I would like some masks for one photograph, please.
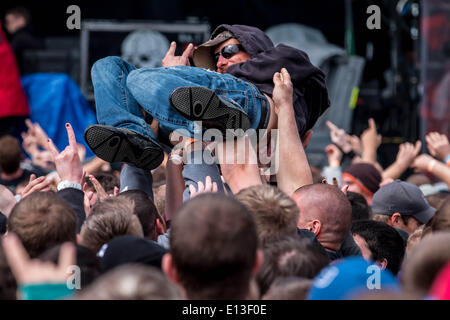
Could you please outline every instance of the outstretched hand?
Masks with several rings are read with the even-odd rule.
[[[162,61],[162,66],[164,67],[181,66],[190,66],[189,58],[193,55],[194,46],[191,42],[184,51],[181,56],[175,56],[176,44],[176,42],[171,42],[169,49],[166,54]]]
[[[205,183],[204,185],[202,181],[197,182],[198,189],[196,191],[196,188],[191,184],[190,186],[189,184],[190,198],[191,199],[198,195],[202,193],[206,193],[213,192],[213,193],[218,192],[218,187],[216,182],[212,182],[211,178],[210,176],[206,176]]]
[[[46,176],[42,176],[38,178],[33,174],[31,174],[29,179],[29,183],[28,183],[20,194],[21,198],[22,199],[26,197],[35,192],[41,192],[50,191],[52,190],[51,185],[51,181],[46,179]]]
[[[81,185],[82,181],[83,171],[78,151],[78,147],[75,136],[72,126],[68,123],[66,123],[66,128],[68,136],[69,145],[60,153],[51,139],[48,139],[48,145],[50,150],[52,154],[53,160],[55,164],[56,170],[61,180],[67,180],[73,182],[80,183]]]
[[[71,275],[69,267],[76,264],[76,251],[75,246],[71,243],[64,243],[61,247],[57,266],[49,262],[43,262],[37,259],[31,259],[22,244],[19,238],[14,234],[8,234],[2,241],[3,246],[8,263],[15,278],[18,284],[24,284],[61,283],[66,283],[67,279]]]
[[[431,133],[427,134],[425,138],[427,143],[427,147],[431,155],[442,161],[445,160],[446,157],[450,155],[450,144],[448,139],[446,135],[438,133],[439,132],[429,132]]]

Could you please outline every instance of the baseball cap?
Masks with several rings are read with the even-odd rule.
[[[232,33],[228,31],[223,31],[215,37],[204,43],[195,48],[193,54],[193,60],[196,67],[212,70],[216,70],[216,66],[214,62],[213,55],[211,49],[215,46],[229,39],[234,37]]]
[[[397,212],[403,215],[407,215],[412,216],[421,223],[426,224],[432,218],[435,213],[436,209],[430,206],[420,188],[412,184],[399,180],[397,180],[383,186],[374,194],[371,207],[372,208],[372,212],[378,214],[391,215]]]
[[[133,263],[139,263],[155,267],[161,269],[162,258],[167,251],[160,245],[153,241],[138,237],[129,235],[123,235],[125,236],[120,236],[113,239],[103,246],[100,252],[103,252],[100,256],[100,263],[102,272],[106,272],[111,269],[122,264]]]
[[[378,265],[368,262],[361,257],[350,257],[348,258],[339,260],[335,263],[324,268],[314,279],[308,295],[308,300],[344,300],[357,298],[359,294],[374,292],[374,290],[393,291],[399,291],[400,287],[394,275],[388,270],[382,270]]]

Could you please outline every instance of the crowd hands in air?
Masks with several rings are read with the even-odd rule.
[[[185,178],[189,167],[187,149],[173,149],[161,166],[151,172],[133,172],[123,166],[115,167],[100,159],[85,159],[85,148],[77,142],[71,124],[65,124],[69,145],[60,152],[39,125],[27,121],[28,131],[23,134],[23,147],[29,156],[27,164],[40,170],[41,176],[32,173],[12,191],[1,185],[1,211],[7,220],[0,249],[2,264],[2,299],[316,299],[440,298],[448,297],[450,249],[450,199],[447,194],[450,183],[450,145],[446,136],[433,131],[426,135],[426,144],[429,154],[423,153],[421,141],[402,143],[393,163],[384,169],[377,161],[377,151],[382,141],[373,119],[368,120],[368,128],[359,136],[351,135],[327,121],[332,143],[325,148],[329,165],[320,169],[310,167],[305,152],[310,136],[302,141],[298,134],[292,107],[292,85],[288,71],[284,68],[274,75],[273,101],[278,123],[278,169],[275,175],[262,174],[261,168],[249,159],[257,154],[246,135],[236,141],[248,145],[244,163],[223,162],[200,180]],[[382,269],[381,282],[384,290],[370,291],[359,279],[371,262]],[[344,272],[325,288],[317,283],[329,273],[332,260],[335,267],[353,271],[350,275]],[[174,57],[175,44],[162,63],[167,66],[189,63],[190,46],[181,57]],[[400,189],[424,195],[428,201],[415,198],[391,199],[389,193],[397,194]],[[81,285],[74,288],[67,284],[73,277],[70,266],[81,268]],[[215,154],[218,158],[227,156],[226,148],[216,145]],[[398,181],[409,169],[414,169],[404,182]],[[383,203],[396,208],[393,212],[383,211]],[[130,187],[129,179],[142,182],[139,187]],[[350,158],[348,167],[342,167],[344,157]],[[422,281],[424,270],[428,270],[427,280]],[[16,171],[27,170],[17,165]]]

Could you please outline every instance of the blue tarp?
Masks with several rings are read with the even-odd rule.
[[[69,76],[63,73],[35,73],[22,77],[22,83],[30,105],[32,122],[38,122],[61,152],[67,146],[68,142],[65,126],[67,122],[71,123],[75,133],[77,141],[86,147],[86,157],[94,155],[84,140],[83,135],[85,129],[90,125],[96,123],[96,117],[92,108],[81,92],[77,85],[73,82]]]

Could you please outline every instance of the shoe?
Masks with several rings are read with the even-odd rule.
[[[170,96],[169,101],[173,108],[189,120],[198,121],[202,121],[203,128],[213,128],[218,129],[225,135],[227,129],[242,129],[246,132],[250,127],[250,121],[248,117],[244,112],[224,101],[213,91],[204,87],[181,87],[174,90]]]
[[[165,157],[162,148],[157,143],[130,130],[101,125],[91,125],[84,131],[84,137],[88,145],[95,154],[100,158],[109,162],[123,162],[142,169],[151,170],[159,166]]]

